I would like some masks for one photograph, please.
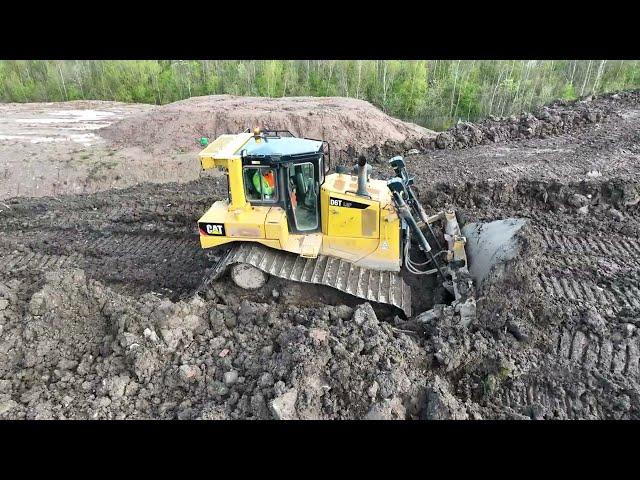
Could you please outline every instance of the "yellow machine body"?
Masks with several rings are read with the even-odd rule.
[[[370,180],[367,184],[368,196],[356,195],[358,177],[338,172],[324,177],[320,187],[320,229],[313,233],[290,233],[286,210],[280,206],[254,205],[248,200],[244,182],[241,152],[245,144],[256,137],[249,132],[235,135],[221,135],[199,154],[202,169],[223,168],[228,173],[229,199],[216,201],[198,221],[200,229],[200,240],[202,248],[212,248],[231,242],[257,242],[272,248],[295,253],[308,258],[313,258],[322,255],[339,258],[368,269],[399,272],[402,264],[401,253],[401,222],[394,208],[390,193],[383,180]]]

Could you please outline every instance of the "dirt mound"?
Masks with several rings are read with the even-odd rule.
[[[226,95],[196,97],[155,108],[149,111],[124,119],[99,131],[101,135],[121,147],[142,147],[157,154],[164,154],[177,151],[198,151],[200,137],[214,138],[223,133],[234,133],[257,126],[265,128],[290,130],[294,135],[327,140],[331,145],[332,153],[338,161],[365,153],[372,160],[413,149],[424,149],[435,137],[435,133],[425,128],[390,117],[366,101],[337,97],[293,97],[279,98],[239,97]]]
[[[478,145],[522,139],[543,138],[579,129],[583,127],[604,121],[613,114],[622,106],[636,105],[640,104],[640,92],[623,92],[618,94],[612,94],[597,99],[591,96],[581,100],[572,102],[558,101],[548,106],[543,106],[532,113],[524,112],[519,116],[513,116],[505,118],[497,117],[492,117],[480,123],[460,122],[450,129],[437,135],[432,145],[439,149],[455,149],[472,147]]]

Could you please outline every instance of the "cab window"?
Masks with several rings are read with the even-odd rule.
[[[248,201],[261,202],[276,202],[278,197],[277,194],[277,186],[275,170],[265,166],[259,166],[255,167],[243,167],[245,191],[246,195]]]

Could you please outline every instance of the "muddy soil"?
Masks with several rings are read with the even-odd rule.
[[[491,117],[477,124],[460,121],[446,132],[439,133],[433,142],[433,147],[440,149],[456,149],[514,140],[537,138],[545,138],[568,132],[573,132],[606,121],[620,110],[640,103],[640,91],[607,94],[601,97],[590,96],[574,101],[558,101],[546,106],[541,107],[532,112],[522,112],[519,116],[503,117]]]
[[[213,201],[226,195],[226,185],[222,178],[202,178],[186,183],[143,184],[126,189],[56,197],[4,199],[0,205],[0,418],[382,418],[445,419],[640,418],[640,258],[639,105],[633,99],[609,101],[607,118],[542,138],[514,139],[456,150],[440,149],[407,157],[409,171],[415,172],[418,195],[431,210],[449,205],[457,209],[461,223],[517,218],[527,221],[514,237],[519,255],[488,273],[478,291],[478,319],[466,328],[449,306],[406,319],[345,295],[315,286],[294,286],[271,278],[258,292],[241,291],[225,277],[194,295],[210,265],[198,244],[195,220]],[[387,176],[386,166],[378,165],[376,175]]]

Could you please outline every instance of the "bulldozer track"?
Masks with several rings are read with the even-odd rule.
[[[611,338],[604,338],[593,333],[580,330],[573,330],[566,328],[561,328],[554,337],[555,353],[561,357],[576,362],[586,369],[623,375],[638,382],[640,374],[640,340],[637,336],[614,342]]]
[[[72,242],[55,244],[42,247],[37,243],[29,245],[25,251],[0,254],[0,272],[7,275],[17,276],[65,268],[80,268],[85,270],[93,277],[107,284],[115,285],[133,293],[164,292],[174,298],[185,292],[192,292],[206,272],[207,260],[196,239],[192,236],[177,238],[149,234],[145,235],[133,234],[113,234],[105,237],[82,237]]]
[[[608,231],[599,231],[575,234],[536,224],[532,231],[540,238],[542,247],[536,288],[546,296],[569,307],[592,308],[600,314],[605,321],[596,331],[565,320],[551,332],[544,355],[552,362],[565,362],[586,374],[612,375],[622,382],[640,383],[640,336],[628,334],[626,324],[640,317],[640,243],[635,236]],[[497,402],[528,415],[534,405],[543,405],[547,415],[562,418],[603,418],[605,413],[597,402],[585,402],[574,394],[542,381],[520,382],[504,385],[497,394]],[[588,394],[598,396],[602,387],[598,386]]]
[[[542,248],[538,267],[536,289],[564,310],[568,307],[592,308],[601,315],[605,323],[594,329],[569,321],[563,321],[549,333],[549,340],[540,353],[548,359],[541,363],[555,364],[561,362],[567,366],[567,372],[580,371],[584,375],[596,373],[601,376],[610,376],[625,384],[640,384],[640,338],[626,324],[640,317],[640,242],[635,236],[607,230],[572,234],[573,225],[567,225],[567,231],[560,231],[549,226],[537,224],[531,231],[539,238]],[[542,406],[545,416],[557,418],[604,418],[607,414],[596,401],[586,401],[569,389],[559,388],[556,384],[545,382],[544,375],[537,380],[508,382],[502,385],[495,394],[495,402],[506,406],[521,414],[531,415],[532,409]],[[588,394],[597,397],[605,387],[595,385]],[[632,223],[637,219],[629,214],[628,218]]]
[[[162,256],[173,258],[179,257],[187,259],[196,257],[199,254],[197,242],[192,238],[172,239],[174,238],[159,236],[144,236],[132,234],[122,234],[122,235],[99,238],[95,242],[91,242],[87,247],[87,252],[93,255],[109,254],[144,255],[151,255],[157,258]]]
[[[69,256],[63,255],[49,255],[38,252],[23,253],[0,256],[0,271],[7,272],[14,270],[25,269],[40,269],[38,270],[61,268],[69,267],[74,265],[82,259],[79,255],[73,255]]]
[[[601,306],[605,309],[605,313],[616,314],[625,309],[640,313],[640,284],[613,284],[603,287],[592,281],[584,280],[579,281],[574,278],[567,278],[556,274],[552,271],[547,270],[539,275],[540,285],[546,293],[554,297],[595,306]]]
[[[531,161],[526,163],[511,165],[496,169],[499,174],[502,181],[516,182],[524,178],[530,179],[535,178],[544,178],[548,180],[552,180],[566,178],[567,172],[567,165],[558,166],[542,161]],[[577,175],[581,174],[585,171],[596,170],[601,171],[606,164],[604,161],[593,161],[586,164],[575,165],[573,169]]]
[[[548,251],[554,253],[556,252],[564,254],[584,254],[598,256],[608,256],[619,257],[622,255],[626,256],[628,261],[640,266],[640,243],[635,239],[628,237],[582,236],[573,236],[565,235],[552,231],[542,231],[542,237],[546,245],[545,246]]]
[[[271,249],[255,243],[237,243],[228,252],[212,270],[208,279],[203,285],[221,276],[228,267],[237,263],[247,263],[271,275],[297,282],[325,285],[357,297],[378,303],[390,304],[404,311],[407,316],[411,316],[411,290],[398,273],[361,268],[337,258],[320,255],[316,258],[305,258],[293,253]]]
[[[499,403],[521,413],[529,414],[528,410],[535,405],[541,405],[556,418],[568,419],[583,418],[587,417],[592,418],[603,418],[603,413],[601,409],[598,405],[586,407],[579,399],[575,399],[563,389],[560,389],[532,379],[531,383],[512,385],[502,389],[496,393],[496,398]]]
[[[595,307],[604,315],[612,317],[622,314],[640,315],[640,243],[636,238],[615,234],[607,235],[601,234],[573,235],[565,234],[549,229],[539,227],[535,230],[541,239],[544,250],[538,276],[538,288],[550,296],[570,302]],[[606,276],[593,274],[601,268],[609,272]]]

